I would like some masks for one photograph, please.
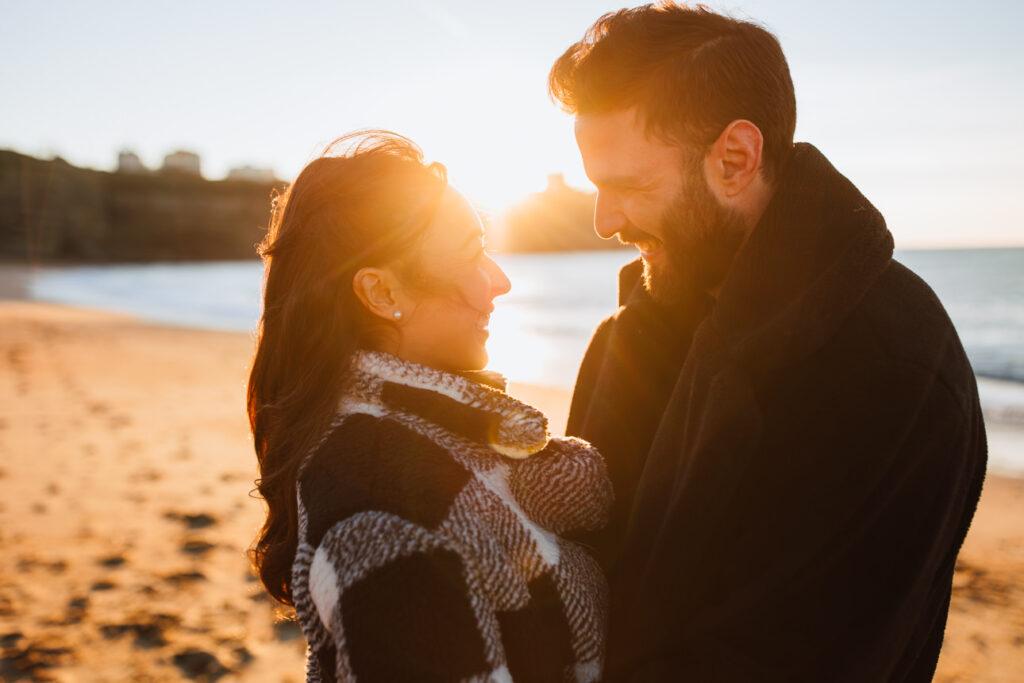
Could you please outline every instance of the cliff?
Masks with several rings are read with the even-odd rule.
[[[268,221],[273,184],[237,180],[211,181],[196,176],[168,173],[141,174],[111,173],[74,167],[61,159],[43,160],[0,149],[0,257],[6,260],[57,261],[136,261],[238,259],[255,257],[255,246],[262,238]]]
[[[61,159],[43,160],[0,149],[0,260],[43,262],[89,262],[253,259],[268,223],[272,193],[285,185],[239,180],[210,181],[194,175],[171,173],[111,173],[75,167]],[[616,240],[602,241],[592,230],[595,195],[567,187],[559,175],[553,175],[545,192],[534,194],[494,219],[489,228],[490,247],[504,252],[586,250],[620,247]]]

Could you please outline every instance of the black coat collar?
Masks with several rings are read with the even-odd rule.
[[[840,174],[814,146],[798,142],[771,201],[735,261],[708,322],[715,328],[735,359],[754,370],[769,370],[811,353],[831,337],[891,262],[894,243],[882,216],[846,177]]]
[[[809,354],[826,342],[892,260],[893,241],[881,214],[815,147],[806,143],[796,144],[773,197],[745,245],[737,255],[717,302],[709,304],[704,293],[691,293],[693,311],[709,307],[713,310],[696,335],[706,353],[726,354],[753,371],[765,372]],[[644,310],[657,308],[641,284],[642,264],[639,258],[619,271],[620,306]]]

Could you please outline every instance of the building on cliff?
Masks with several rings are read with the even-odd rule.
[[[118,155],[117,173],[148,173],[149,169],[144,165],[139,157],[134,151],[128,150],[121,150]]]
[[[183,150],[179,150],[165,155],[161,171],[166,172],[184,174],[188,175],[201,176],[201,163],[200,156],[193,152]]]
[[[272,183],[276,182],[276,178],[273,169],[267,168],[260,168],[247,165],[230,169],[227,176],[227,180],[238,180],[255,182]]]

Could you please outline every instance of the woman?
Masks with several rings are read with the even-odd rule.
[[[476,372],[486,364],[487,325],[494,298],[510,289],[506,276],[483,249],[481,220],[467,201],[446,183],[443,166],[423,164],[421,151],[404,137],[373,131],[341,138],[329,153],[309,164],[275,206],[269,233],[261,249],[266,265],[263,315],[248,390],[248,409],[268,515],[252,553],[265,588],[278,600],[294,606],[309,646],[308,679],[325,681],[598,680],[602,661],[606,587],[596,563],[579,548],[555,534],[602,525],[612,496],[602,460],[584,441],[548,438],[544,415],[493,386],[493,378]]]

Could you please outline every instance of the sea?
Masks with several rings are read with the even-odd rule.
[[[597,323],[616,309],[618,269],[636,256],[633,250],[528,254],[500,254],[495,257],[512,282],[512,291],[498,300],[491,319],[490,366],[513,381],[570,389],[589,338]],[[976,373],[987,421],[1024,432],[1024,248],[949,250],[898,250],[895,257],[930,284],[952,318]],[[260,262],[224,262],[133,264],[41,267],[30,270],[25,285],[29,298],[126,313],[154,322],[208,329],[255,332],[258,320],[263,269]],[[1024,445],[1018,454],[1009,465],[1024,474]]]

